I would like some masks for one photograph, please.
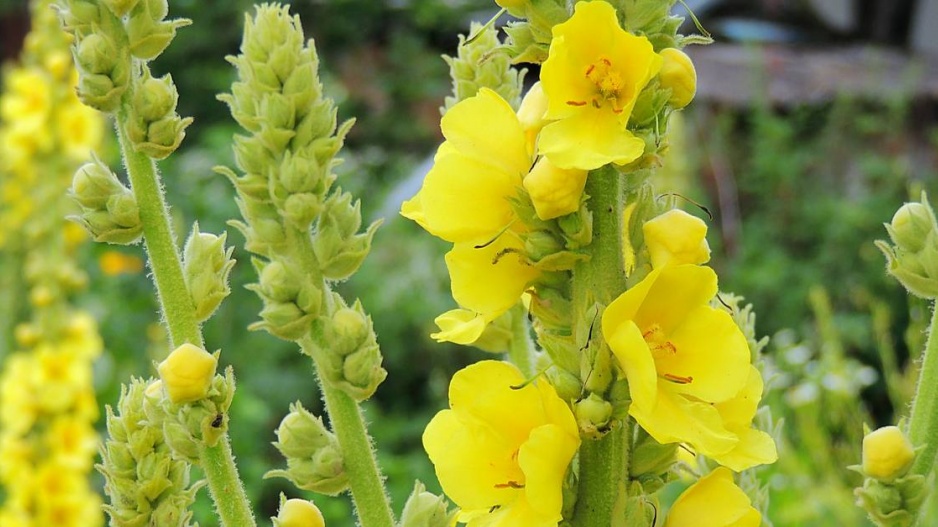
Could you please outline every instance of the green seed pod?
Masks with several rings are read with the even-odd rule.
[[[450,511],[449,504],[444,497],[435,495],[427,491],[424,485],[419,480],[415,482],[414,488],[403,509],[399,527],[447,527],[455,523],[456,510]]]
[[[235,263],[231,256],[234,248],[225,248],[226,233],[220,236],[200,232],[196,222],[185,245],[183,256],[184,275],[196,312],[196,317],[200,322],[208,319],[230,292],[228,285],[228,277]]]

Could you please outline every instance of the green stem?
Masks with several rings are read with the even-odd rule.
[[[172,233],[168,210],[153,160],[147,156],[134,150],[122,124],[127,122],[126,111],[121,110],[117,127],[121,148],[132,189],[138,206],[144,235],[144,241],[159,300],[170,335],[172,348],[188,342],[204,347],[201,331],[195,315],[195,309],[185,282],[179,252]]]
[[[239,478],[227,434],[222,437],[219,443],[212,447],[201,445],[199,452],[200,464],[205,474],[210,492],[216,507],[222,526],[229,527],[254,527],[256,523],[242,484]]]
[[[518,367],[526,378],[530,378],[536,373],[535,369],[532,342],[530,337],[529,328],[525,311],[516,307],[511,310],[511,329],[512,335],[508,352],[509,360]]]
[[[927,340],[923,356],[919,380],[915,396],[913,400],[909,429],[910,440],[917,447],[922,445],[923,449],[918,455],[912,467],[912,472],[926,476],[932,471],[938,452],[938,338],[935,333],[938,329],[938,309],[933,305],[933,311]]]
[[[364,418],[358,403],[343,391],[323,380],[320,375],[320,386],[333,431],[337,438],[342,452],[342,456],[358,518],[361,527],[394,527],[394,520],[389,501],[377,463],[373,446],[364,423]],[[314,344],[307,338],[300,343],[305,353],[314,357],[314,365],[317,372],[321,370]]]
[[[575,327],[591,328],[590,333],[576,336],[578,342],[590,344],[589,348],[603,354],[604,347],[586,340],[602,338],[597,319],[592,309],[595,304],[607,305],[626,288],[622,249],[622,230],[621,223],[623,204],[622,176],[614,168],[607,167],[591,172],[587,180],[585,191],[590,197],[589,205],[593,216],[593,238],[590,248],[590,259],[574,268],[573,289],[576,322]],[[630,437],[631,426],[627,418],[598,440],[584,438],[580,449],[578,497],[572,520],[573,525],[583,527],[613,524],[613,513],[620,487],[626,480],[629,461],[627,438]]]

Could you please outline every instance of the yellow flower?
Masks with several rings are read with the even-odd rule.
[[[644,223],[643,228],[644,240],[649,252],[652,267],[657,269],[666,265],[699,264],[706,263],[710,258],[710,249],[706,240],[707,226],[704,221],[679,209],[672,209]]]
[[[282,504],[277,518],[277,527],[325,527],[325,522],[323,516],[319,509],[313,502],[300,499],[289,499]]]
[[[99,265],[103,273],[108,276],[114,276],[122,274],[135,274],[143,271],[143,262],[139,257],[112,250],[107,250],[99,258]]]
[[[681,50],[674,48],[666,48],[660,52],[663,62],[659,75],[659,81],[662,88],[672,89],[669,102],[674,108],[682,108],[688,105],[693,99],[696,93],[697,83],[696,71],[690,58]]]
[[[537,216],[543,220],[549,220],[575,212],[579,209],[580,202],[588,173],[584,170],[574,169],[561,169],[550,162],[548,158],[542,157],[524,179],[523,184],[533,203]]]
[[[85,106],[76,100],[73,104],[69,104],[61,109],[56,116],[55,123],[59,141],[65,154],[72,159],[80,161],[89,159],[91,151],[101,144],[104,132],[104,124],[97,111]]]
[[[593,170],[609,163],[628,164],[642,155],[646,143],[626,129],[633,108],[639,94],[660,69],[662,60],[646,37],[631,35],[619,26],[615,9],[605,1],[577,2],[574,14],[568,21],[554,26],[548,59],[544,62],[541,73],[541,83],[548,100],[547,119],[555,121],[542,128],[538,149],[559,167]]]
[[[521,122],[508,103],[492,90],[483,88],[478,94],[453,106],[442,119],[441,127],[446,140],[437,151],[433,165],[416,196],[402,205],[401,214],[416,222],[430,233],[455,244],[446,257],[451,280],[453,297],[461,308],[443,314],[437,321],[442,331],[431,335],[438,340],[469,344],[475,341],[489,323],[514,305],[526,287],[539,273],[523,259],[523,246],[517,232],[525,227],[517,222],[510,200],[517,196],[533,159]]]
[[[862,447],[862,468],[865,475],[882,480],[890,481],[904,474],[915,458],[915,451],[913,446],[901,429],[895,426],[884,426],[868,434],[863,438]]]
[[[0,119],[8,123],[15,123],[34,131],[39,131],[45,123],[52,106],[52,84],[40,68],[15,68],[9,72],[7,80],[7,92],[0,101]]]
[[[91,468],[98,446],[98,437],[91,423],[82,416],[65,414],[55,418],[45,433],[45,442],[52,458],[62,466],[72,470],[85,471]]]
[[[542,87],[541,82],[536,82],[529,90],[522,100],[521,104],[517,113],[519,121],[525,133],[530,151],[536,151],[536,140],[541,130],[548,122],[545,117],[547,109],[548,101]]]
[[[683,492],[674,503],[669,511],[665,527],[760,527],[762,519],[761,514],[751,504],[750,498],[734,483],[732,473],[724,467],[718,467]]]
[[[693,265],[679,265],[655,269],[643,280],[622,294],[607,307],[602,318],[603,334],[628,380],[632,401],[629,412],[646,431],[660,443],[686,442],[707,456],[726,454],[736,446],[739,437],[726,429],[720,414],[713,404],[730,400],[745,388],[750,372],[750,354],[746,338],[727,312],[710,307],[709,302],[717,294],[717,276],[710,268]]]
[[[5,360],[3,374],[0,378],[0,429],[7,432],[20,434],[24,433],[32,427],[38,415],[38,402],[35,396],[35,376],[34,372],[37,367],[36,361],[30,353],[20,352],[9,356]]]
[[[580,443],[577,427],[572,413],[550,384],[542,380],[527,384],[519,370],[511,364],[494,361],[481,361],[455,373],[449,388],[450,409],[440,411],[429,423],[423,435],[423,443],[445,493],[460,508],[459,519],[470,527],[556,526],[561,519],[562,483],[567,469]]]
[[[178,347],[162,362],[158,366],[159,375],[164,389],[171,402],[178,404],[197,401],[207,396],[210,387],[217,368],[217,356],[209,353],[203,349],[190,343],[185,343]]]

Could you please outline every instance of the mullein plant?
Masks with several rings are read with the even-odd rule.
[[[349,302],[333,286],[353,274],[367,254],[378,224],[363,229],[359,203],[337,185],[333,169],[351,122],[337,123],[334,102],[323,95],[315,49],[286,7],[265,4],[247,19],[240,55],[228,58],[240,74],[229,94],[220,95],[245,133],[234,138],[236,168],[218,168],[234,184],[242,219],[231,223],[243,234],[259,279],[252,288],[264,302],[255,328],[295,343],[312,362],[330,424],[296,404],[282,420],[275,444],[286,459],[286,468],[269,472],[308,490],[329,494],[350,493],[361,526],[528,525],[652,525],[665,516],[655,494],[682,466],[697,479],[672,506],[664,525],[760,525],[763,515],[737,483],[736,473],[776,460],[774,439],[753,425],[763,388],[751,316],[722,300],[709,259],[705,224],[654,193],[654,173],[666,155],[668,117],[691,102],[697,84],[693,65],[679,47],[706,38],[677,36],[671,0],[597,1],[524,0],[498,3],[516,18],[503,44],[488,27],[463,40],[452,66],[455,90],[441,123],[445,140],[419,193],[401,206],[403,215],[454,246],[446,256],[456,308],[438,317],[435,338],[506,354],[506,361],[484,360],[455,373],[449,388],[450,408],[436,414],[422,439],[450,505],[417,482],[398,522],[393,516],[361,409],[386,376],[372,323],[360,301]],[[97,160],[77,171],[71,191],[81,206],[80,222],[100,241],[123,244],[144,240],[173,351],[158,367],[159,379],[131,381],[109,419],[103,465],[112,525],[188,525],[188,508],[200,484],[187,478],[190,464],[203,468],[222,526],[255,526],[227,440],[228,408],[234,393],[234,373],[216,374],[220,353],[208,353],[199,328],[225,297],[231,261],[224,237],[192,231],[181,258],[171,232],[155,162],[176,150],[190,121],[175,114],[177,94],[170,77],[153,78],[147,66],[189,21],[167,19],[166,0],[60,0],[58,12],[73,37],[81,101],[115,117],[130,186]],[[275,526],[320,525],[322,519],[311,503],[283,498]],[[540,79],[519,102],[522,76],[511,63],[540,63]],[[678,449],[693,453],[703,462],[677,463]]]
[[[693,100],[697,79],[692,62],[679,48],[707,38],[676,35],[681,19],[668,15],[674,1],[503,1],[496,2],[517,20],[507,26],[508,41],[478,55],[541,64],[540,76],[516,110],[500,93],[517,78],[509,73],[472,77],[451,61],[454,80],[477,78],[474,91],[457,82],[457,102],[448,104],[440,126],[445,138],[418,193],[402,205],[401,213],[435,236],[454,244],[445,257],[457,308],[440,315],[433,338],[506,354],[506,361],[482,361],[454,374],[449,390],[450,408],[435,415],[422,438],[445,494],[458,506],[457,519],[470,525],[652,525],[665,516],[655,494],[682,467],[700,478],[673,503],[664,526],[753,526],[768,522],[753,504],[764,506],[765,493],[750,475],[733,475],[777,460],[774,438],[753,425],[764,387],[750,313],[730,305],[718,293],[717,276],[710,267],[705,222],[674,207],[674,200],[655,195],[655,172],[666,160],[668,118]],[[694,453],[702,462],[677,463],[678,449]],[[749,495],[735,482],[745,481]],[[475,67],[492,67],[483,59]]]
[[[864,476],[863,485],[855,490],[858,505],[866,511],[871,521],[879,527],[909,527],[929,524],[933,519],[924,517],[923,506],[928,499],[934,500],[934,467],[938,450],[938,372],[938,338],[934,335],[938,322],[938,312],[934,304],[938,296],[938,220],[924,192],[919,201],[904,204],[885,226],[891,242],[877,241],[876,245],[886,257],[888,273],[902,284],[911,295],[924,299],[932,304],[932,315],[922,356],[919,377],[909,416],[901,419],[896,425],[884,426],[874,431],[864,430],[861,465],[850,467]]]
[[[92,379],[92,363],[103,349],[94,318],[70,304],[70,297],[85,286],[88,279],[77,264],[76,253],[85,236],[80,228],[64,219],[73,210],[65,195],[71,173],[101,142],[104,124],[97,113],[83,106],[75,95],[76,72],[71,65],[67,36],[62,32],[48,1],[31,2],[32,28],[26,40],[21,62],[6,71],[4,91],[0,97],[0,204],[0,267],[9,283],[4,283],[4,338],[0,354],[0,525],[14,527],[55,525],[92,527],[104,524],[100,498],[91,487],[90,475],[99,439],[93,425],[99,416]],[[16,308],[21,297],[27,300]]]

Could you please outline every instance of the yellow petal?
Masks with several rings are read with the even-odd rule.
[[[746,384],[742,390],[730,399],[715,405],[727,427],[732,428],[739,428],[748,427],[756,413],[763,389],[763,382],[759,370],[754,366],[750,365]]]
[[[726,430],[716,409],[708,403],[690,400],[670,390],[667,383],[663,380],[659,385],[655,406],[648,411],[633,405],[629,412],[643,428],[656,440],[661,443],[685,442],[691,444],[698,452],[711,457],[729,452],[738,442],[737,436]]]
[[[745,428],[736,430],[732,430],[740,440],[735,447],[727,453],[709,456],[716,462],[738,472],[758,465],[774,463],[778,458],[776,446],[773,438],[765,432],[752,428]]]
[[[512,501],[519,490],[499,487],[504,481],[523,481],[523,474],[512,456],[518,446],[507,443],[488,425],[460,417],[455,410],[442,410],[436,414],[427,426],[422,437],[424,447],[435,468],[438,479],[448,496],[463,509],[487,509],[496,504]],[[473,469],[484,466],[483,470]]]
[[[426,230],[432,234],[451,242],[485,243],[510,224],[514,216],[510,204],[506,198],[515,196],[521,183],[521,175],[506,173],[486,163],[460,153],[451,151],[446,154],[437,156],[436,162],[427,175],[422,188],[418,194]]]
[[[440,328],[439,332],[431,334],[431,337],[439,342],[452,342],[458,344],[468,345],[474,343],[482,334],[486,326],[487,322],[483,316],[470,310],[462,309],[454,309],[440,315],[433,321]]]
[[[645,142],[627,130],[614,113],[588,107],[571,116],[551,123],[542,129],[538,144],[540,153],[546,156],[558,167],[568,169],[592,170],[610,163],[623,164],[631,163],[640,157],[644,151]]]
[[[737,394],[745,387],[751,371],[750,361],[751,357],[746,338],[728,313],[705,305],[700,305],[688,312],[681,324],[669,333],[669,340],[673,345],[675,352],[660,354],[654,358],[659,375],[670,374],[677,378],[687,378],[693,381],[674,386],[676,391],[710,403],[716,403],[728,400]]]
[[[642,281],[653,280],[651,285],[644,297],[640,299],[640,307],[634,317],[637,325],[644,330],[654,324],[658,324],[665,334],[669,334],[682,324],[690,312],[701,305],[708,303],[717,293],[717,277],[714,271],[707,267],[691,265],[683,265],[663,268],[660,273],[653,271]],[[620,298],[630,294],[634,290],[642,291],[637,285],[624,293]],[[634,303],[638,298],[629,301]]]
[[[518,462],[525,475],[525,496],[531,507],[543,516],[543,521],[559,522],[562,518],[561,512],[562,504],[562,484],[568,466],[579,445],[579,437],[570,435],[555,424],[546,424],[532,430],[527,440],[519,449]]]
[[[652,411],[656,402],[658,381],[654,362],[650,351],[638,327],[631,320],[615,321],[604,314],[603,319],[603,331],[605,339],[626,375],[632,400],[632,406],[640,409],[645,413]]]
[[[419,192],[409,200],[402,203],[400,213],[402,216],[415,222],[426,230],[429,230],[426,221],[423,209],[421,197],[421,193]]]
[[[535,152],[536,139],[540,131],[547,122],[545,115],[547,108],[548,101],[544,93],[540,82],[536,82],[529,90],[523,99],[517,113],[519,121],[525,133],[529,152]]]
[[[520,251],[520,241],[507,231],[487,246],[476,248],[473,244],[457,243],[445,257],[451,280],[452,295],[460,306],[481,314],[489,321],[511,308],[518,300],[528,283],[538,276],[538,271],[533,267],[525,263],[515,251]]]
[[[441,120],[442,131],[448,142],[462,154],[477,161],[489,164],[498,170],[519,179],[530,167],[531,159],[527,146],[526,137],[518,118],[511,106],[495,92],[487,88],[482,88],[477,95],[464,100],[452,107]]]
[[[664,527],[757,527],[761,522],[761,516],[751,505],[751,499],[734,483],[732,473],[724,467],[719,467],[683,492],[672,506]]]
[[[461,370],[452,379],[449,389],[449,398],[451,407],[459,411],[461,415],[471,415],[489,425],[503,435],[506,441],[517,448],[526,440],[529,431],[546,422],[537,388],[530,383],[519,389],[511,388],[524,384],[525,379],[514,365],[505,362],[488,360],[473,364]],[[518,408],[523,408],[527,411],[522,416]]]

